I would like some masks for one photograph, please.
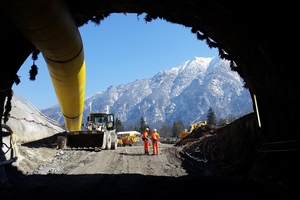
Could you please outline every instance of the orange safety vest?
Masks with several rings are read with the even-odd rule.
[[[160,136],[157,132],[153,132],[150,138],[151,140],[156,141],[160,139]]]
[[[142,139],[144,140],[144,139],[148,138],[148,131],[144,131],[142,135]]]

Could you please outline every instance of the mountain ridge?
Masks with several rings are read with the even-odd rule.
[[[244,86],[244,82],[237,72],[232,71],[228,61],[215,57],[210,58],[194,57],[194,59],[186,61],[183,65],[166,70],[160,70],[156,75],[151,78],[138,79],[132,82],[108,87],[106,91],[96,93],[85,99],[85,106],[83,116],[83,122],[85,122],[86,118],[90,112],[100,112],[107,111],[114,114],[122,123],[124,127],[131,128],[139,125],[142,116],[148,125],[157,127],[166,124],[170,126],[176,121],[182,121],[186,127],[193,121],[206,119],[207,111],[211,107],[215,113],[218,119],[223,119],[228,120],[238,118],[253,111],[250,93]],[[42,110],[43,114],[64,124],[64,120],[58,105]]]

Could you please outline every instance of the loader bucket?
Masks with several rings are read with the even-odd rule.
[[[67,147],[72,148],[101,148],[103,144],[104,134],[104,132],[98,131],[73,131],[68,133],[67,134]]]

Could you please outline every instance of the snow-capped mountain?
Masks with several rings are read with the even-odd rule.
[[[188,127],[190,123],[196,120],[203,120],[207,119],[207,112],[211,106],[217,118],[226,120],[235,119],[254,111],[253,106],[249,90],[243,87],[244,82],[238,74],[230,69],[229,62],[218,57],[211,58],[195,57],[193,60],[187,61],[181,66],[172,68],[171,70],[161,70],[154,77],[146,79],[140,79],[133,82],[116,86],[111,86],[105,91],[97,93],[85,99],[85,108],[83,116],[83,121],[85,124],[87,116],[91,112],[100,112],[107,111],[114,114],[122,123],[125,128],[128,127],[139,126],[141,117],[143,117],[146,122],[150,127],[158,126],[165,124],[172,126],[174,122],[181,121]],[[42,110],[43,113],[51,118],[63,123],[65,123],[58,104],[50,108]]]

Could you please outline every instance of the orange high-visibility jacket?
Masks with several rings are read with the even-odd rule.
[[[154,141],[158,141],[160,139],[160,135],[156,132],[153,132],[151,136],[150,137],[151,140]]]
[[[148,131],[147,130],[143,132],[142,137],[143,140],[147,138],[148,138]]]

